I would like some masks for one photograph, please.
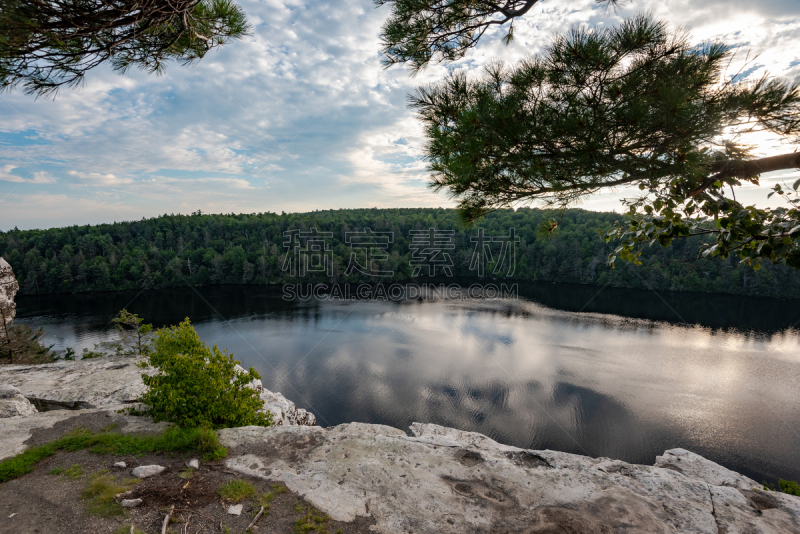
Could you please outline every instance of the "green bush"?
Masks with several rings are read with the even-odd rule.
[[[258,411],[263,408],[263,402],[256,391],[248,386],[250,382],[261,377],[252,367],[244,373],[234,370],[238,363],[231,354],[219,351],[216,346],[210,348],[199,337],[187,317],[180,325],[158,330],[153,343],[153,351],[142,365],[154,367],[159,372],[154,376],[142,375],[144,383],[148,388],[140,400],[151,408],[148,413],[156,421],[171,421],[182,427],[192,427],[209,426],[213,428],[237,427],[250,425],[269,426],[272,422],[272,414]]]
[[[788,481],[780,478],[779,483],[780,490],[782,492],[800,497],[800,483],[793,481]]]

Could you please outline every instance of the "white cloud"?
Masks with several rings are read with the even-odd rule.
[[[5,181],[9,182],[33,184],[49,184],[54,183],[58,180],[48,172],[44,171],[35,171],[27,177],[23,177],[18,174],[12,174],[12,171],[18,167],[11,165],[6,165],[0,168],[0,181]]]
[[[453,66],[433,65],[412,79],[405,68],[382,69],[379,59],[379,30],[389,8],[376,9],[370,0],[307,3],[297,0],[241,1],[253,25],[253,36],[213,52],[193,67],[169,66],[162,77],[134,71],[122,76],[104,67],[90,72],[84,87],[63,90],[55,101],[28,97],[17,91],[0,94],[0,202],[13,190],[11,200],[34,208],[25,212],[0,208],[0,229],[29,225],[99,222],[123,216],[136,219],[165,212],[216,211],[295,211],[366,206],[452,206],[445,194],[430,191],[422,155],[424,138],[413,112],[406,107],[406,95],[418,85],[438,80]],[[755,3],[742,1],[638,0],[619,11],[597,9],[593,0],[544,0],[516,24],[516,40],[508,47],[499,42],[504,30],[493,31],[456,66],[476,70],[498,56],[511,61],[542,50],[555,34],[581,22],[596,27],[610,26],[631,12],[651,10],[690,30],[698,41],[717,38],[742,47],[738,57],[759,54],[751,77],[767,71],[775,75],[800,75],[800,3],[788,0]],[[620,206],[611,194],[583,205],[594,210]],[[764,152],[787,149],[774,140],[761,139]],[[23,169],[36,169],[31,177]]]

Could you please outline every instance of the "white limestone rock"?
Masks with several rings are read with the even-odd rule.
[[[132,475],[136,477],[141,479],[146,478],[157,475],[164,471],[166,467],[158,465],[148,465],[146,466],[140,466],[132,470]]]
[[[140,359],[129,357],[109,357],[87,360],[58,362],[39,365],[5,365],[0,368],[0,383],[12,385],[18,388],[25,397],[48,410],[65,409],[118,408],[133,405],[146,389],[141,378],[142,374],[153,374],[156,370],[139,368]],[[276,426],[297,425],[316,426],[316,418],[305,410],[298,408],[281,394],[271,392],[263,388],[260,380],[255,380],[249,385],[257,391],[265,402],[264,409],[271,411]],[[237,365],[237,372],[244,372],[243,368]]]
[[[142,373],[152,373],[152,370],[144,370],[138,367],[139,358],[125,357],[109,357],[77,361],[62,361],[53,363],[33,365],[5,365],[0,368],[0,382],[17,387],[26,398],[47,409],[83,409],[115,407],[133,404],[146,389],[141,378]]]
[[[243,505],[239,504],[240,505],[231,505],[227,510],[227,514],[231,515],[240,516],[243,508]]]
[[[353,423],[325,429],[305,426],[253,427],[219,430],[220,442],[230,450],[226,466],[241,473],[283,483],[336,520],[351,521],[360,515],[374,518],[373,531],[381,533],[457,534],[483,531],[539,533],[569,531],[589,534],[604,532],[645,533],[737,533],[800,532],[800,498],[773,492],[756,491],[733,485],[717,485],[735,480],[722,473],[721,466],[697,456],[682,473],[670,467],[636,465],[605,458],[595,459],[561,452],[525,450],[496,443],[484,435],[415,422],[411,436],[391,427]]]
[[[275,393],[263,388],[260,397],[264,402],[264,406],[263,410],[267,410],[271,412],[273,416],[273,424],[276,426],[316,426],[316,420],[314,415],[301,408],[297,408],[295,404],[287,399],[280,393]]]
[[[142,499],[138,498],[134,499],[125,499],[120,502],[120,505],[125,508],[132,508],[137,507],[143,503]]]
[[[16,312],[16,305],[14,299],[19,287],[11,266],[0,256],[0,338],[5,337],[5,325],[11,323],[15,316]]]
[[[275,393],[265,389],[260,379],[255,379],[248,384],[248,386],[260,393],[260,398],[265,402],[262,411],[270,411],[273,416],[273,424],[276,426],[299,425],[304,426],[316,426],[316,420],[314,415],[303,409],[297,408],[295,404],[287,399],[280,393]],[[242,367],[236,364],[234,371],[239,374],[248,372]]]
[[[662,468],[671,469],[692,478],[701,478],[710,484],[716,486],[727,486],[744,490],[763,489],[762,485],[749,478],[721,466],[699,455],[681,448],[666,450],[662,456],[657,456],[655,465]]]
[[[20,395],[19,389],[9,384],[0,384],[0,400],[10,399]]]
[[[0,387],[0,419],[5,418],[34,415],[38,411],[20,392],[18,388],[7,384],[2,384]]]
[[[113,464],[114,467],[117,468],[125,469],[127,466],[125,462],[124,461],[120,461]]]
[[[199,469],[200,466],[199,461],[198,459],[192,459],[188,462],[187,466],[193,469]]]

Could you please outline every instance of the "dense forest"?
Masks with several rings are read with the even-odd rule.
[[[479,275],[478,262],[485,261],[483,274],[491,277],[684,291],[702,291],[800,299],[800,273],[782,265],[764,265],[757,271],[733,258],[713,261],[698,260],[698,240],[675,240],[670,248],[644,247],[640,266],[618,262],[614,270],[605,263],[612,246],[602,235],[620,215],[575,209],[564,212],[526,208],[493,212],[468,229],[462,226],[454,209],[337,209],[298,214],[214,214],[168,215],[139,221],[38,230],[0,232],[0,253],[12,266],[20,282],[21,294],[63,293],[218,284],[278,284],[292,282],[338,282],[413,281],[416,275],[470,277]],[[435,245],[443,250],[433,253],[418,243],[428,228],[436,228]],[[558,230],[549,238],[536,229],[551,219],[558,222]],[[306,273],[292,262],[304,253],[315,254]],[[414,270],[426,259],[438,268]],[[475,250],[489,250],[477,263]],[[476,241],[481,235],[497,241]]]

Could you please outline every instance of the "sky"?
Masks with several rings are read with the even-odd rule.
[[[606,28],[637,12],[650,12],[688,30],[697,44],[715,39],[738,47],[730,72],[744,66],[749,79],[769,74],[791,78],[800,76],[800,3],[796,0],[632,0],[616,11],[599,7],[591,0],[542,0],[516,24],[514,41],[508,46],[501,43],[502,31],[487,34],[480,44],[455,64],[431,66],[413,78],[405,67],[383,68],[380,61],[379,29],[389,14],[389,7],[376,8],[371,0],[315,1],[239,0],[252,25],[252,36],[213,51],[194,66],[170,65],[162,76],[134,71],[121,75],[104,66],[90,71],[82,87],[62,89],[55,98],[35,98],[17,90],[0,93],[0,230],[58,227],[139,219],[169,213],[211,213],[298,212],[344,208],[395,207],[453,207],[445,192],[433,193],[422,155],[425,140],[415,115],[407,106],[407,96],[418,86],[437,81],[453,68],[464,68],[477,75],[485,64],[498,58],[510,62],[542,51],[553,36],[576,25]],[[771,184],[800,177],[800,172],[779,172],[763,177],[760,187],[746,187],[736,197],[763,207]],[[621,190],[594,196],[579,208],[621,211],[620,198],[633,191]],[[767,135],[754,141],[760,156],[793,151],[794,147]]]

